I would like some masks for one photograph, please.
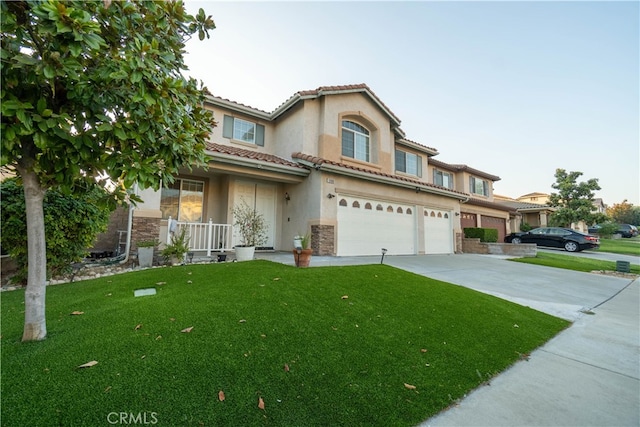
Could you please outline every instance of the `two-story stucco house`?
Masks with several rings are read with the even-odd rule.
[[[149,189],[137,191],[144,201],[132,210],[131,243],[133,250],[138,239],[157,238],[165,242],[170,219],[178,221],[178,226],[189,226],[194,250],[231,250],[238,239],[228,229],[233,222],[233,207],[244,201],[264,215],[268,225],[268,241],[263,247],[276,250],[292,250],[294,235],[310,232],[314,253],[321,255],[378,255],[384,247],[390,254],[448,254],[461,250],[462,215],[476,216],[472,226],[497,226],[503,235],[510,211],[492,203],[492,186],[498,177],[465,166],[444,164],[433,159],[438,150],[407,139],[400,126],[400,120],[367,85],[356,85],[321,87],[314,90],[297,92],[271,113],[211,95],[206,101],[219,125],[211,131],[207,149],[211,159],[206,170],[201,169],[181,174],[172,185],[157,192]]]

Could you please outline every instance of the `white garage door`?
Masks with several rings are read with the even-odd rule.
[[[437,209],[425,208],[424,212],[425,248],[425,254],[446,254],[453,253],[453,233],[451,216],[451,212]]]
[[[409,205],[338,195],[338,245],[337,256],[368,255],[381,255],[381,248],[386,248],[389,255],[410,254],[415,254],[415,230],[416,226],[415,215],[415,207]]]

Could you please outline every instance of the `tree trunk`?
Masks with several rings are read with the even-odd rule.
[[[25,321],[22,341],[34,341],[43,340],[47,335],[45,312],[46,278],[46,246],[43,203],[46,190],[42,187],[36,174],[29,170],[19,170],[23,183],[26,208],[26,216],[28,247],[28,268],[27,285],[25,295]]]

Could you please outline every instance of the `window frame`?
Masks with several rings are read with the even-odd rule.
[[[422,177],[422,157],[418,154],[402,150],[395,148],[395,168],[396,172],[401,172],[413,176]],[[413,171],[409,171],[407,166],[409,163],[409,156],[415,157],[415,174]]]
[[[453,173],[437,169],[433,169],[433,184],[441,186],[445,188],[452,189],[454,188],[454,177]],[[444,185],[444,178],[446,175],[448,178],[448,185]],[[438,176],[440,176],[440,182],[438,182]]]
[[[365,162],[371,162],[371,136],[372,132],[365,126],[352,120],[346,119],[341,119],[341,154],[346,157]],[[366,133],[362,132],[358,129],[352,129],[345,125],[345,123],[351,123],[356,127],[366,131]],[[364,138],[365,147],[364,148],[364,153],[361,152],[363,149],[362,147],[358,148],[363,141],[357,137]],[[353,135],[351,141],[345,141],[345,136],[349,134]],[[351,144],[350,150],[345,150],[345,144]]]
[[[240,142],[245,144],[249,144],[259,146],[264,146],[265,142],[265,126],[253,121],[248,120],[241,118],[228,115],[224,115],[223,122],[223,137],[231,140]],[[247,125],[253,127],[253,139],[251,140],[245,139],[240,135],[236,133],[238,125]]]
[[[195,223],[202,223],[204,220],[205,194],[205,188],[206,184],[204,180],[191,179],[187,178],[177,178],[171,185],[175,186],[176,183],[179,183],[179,188],[171,188],[164,185],[161,190],[160,201],[161,218],[165,220],[169,218],[169,215],[173,220]],[[202,186],[200,194],[201,198],[200,203],[200,218],[197,220],[188,220],[186,221],[183,219],[184,215],[182,207],[184,206],[183,197],[187,197],[186,192],[192,193],[195,191],[184,189],[185,185],[194,184]],[[163,196],[165,190],[178,190],[177,201],[177,215],[175,216],[165,214],[165,210],[163,208],[163,199],[169,196]],[[170,205],[170,206],[173,211],[173,205]]]
[[[487,197],[489,197],[489,181],[484,179],[473,177],[475,176],[470,176],[469,184],[470,186],[470,193]],[[482,191],[480,193],[478,190],[479,183],[482,187]]]

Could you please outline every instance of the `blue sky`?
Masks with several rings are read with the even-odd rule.
[[[582,180],[597,178],[602,189],[595,194],[610,205],[627,200],[635,205],[640,204],[640,142],[639,75],[640,3],[635,1],[577,2],[536,1],[346,2],[226,2],[185,0],[191,14],[201,7],[215,20],[217,28],[201,43],[196,37],[187,44],[189,74],[203,82],[213,94],[270,112],[296,92],[329,85],[366,83],[400,119],[407,138],[439,150],[438,160],[450,163],[462,163],[503,178],[495,186],[495,193],[513,197],[533,192],[551,192],[556,168],[583,172]]]

